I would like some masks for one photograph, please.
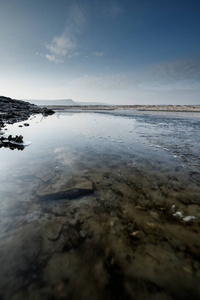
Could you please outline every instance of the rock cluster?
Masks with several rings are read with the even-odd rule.
[[[54,113],[51,109],[43,108],[41,108],[33,104],[19,100],[15,100],[7,97],[1,96],[0,97],[0,128],[4,127],[5,125],[4,126],[5,123],[12,124],[21,121],[27,120],[32,114],[36,114],[41,113],[44,115],[49,115]]]
[[[25,149],[24,148],[23,140],[23,136],[22,135],[18,136],[17,134],[14,138],[12,135],[9,135],[8,138],[7,138],[3,136],[0,137],[0,148],[3,147],[8,147],[12,150],[16,149],[21,150]]]

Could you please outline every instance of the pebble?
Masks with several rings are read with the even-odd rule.
[[[177,212],[173,214],[173,216],[183,218],[183,216],[182,212]]]
[[[175,211],[176,207],[174,203],[172,206],[172,212],[175,213]]]
[[[182,219],[186,222],[193,221],[196,219],[194,216],[193,216],[187,216]]]
[[[82,238],[86,238],[87,232],[83,230],[82,229],[79,233],[80,237]]]

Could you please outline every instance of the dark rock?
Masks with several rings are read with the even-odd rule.
[[[23,143],[23,137],[21,134],[20,136],[16,136],[14,141],[17,143]]]
[[[46,116],[51,115],[55,112],[50,109],[45,108],[41,108],[31,103],[20,100],[15,100],[8,97],[0,96],[0,129],[4,127],[6,123],[11,124],[21,121],[24,121],[28,119],[32,114],[36,114],[40,113]],[[24,126],[29,126],[29,124],[25,122]]]
[[[42,113],[44,116],[51,115],[55,113],[54,111],[45,107],[42,108]]]
[[[47,221],[43,228],[44,235],[50,240],[54,240],[58,239],[61,233],[62,228],[65,221],[63,217],[57,217],[52,219],[48,221]]]
[[[23,137],[21,134],[20,136],[16,135],[15,137],[12,137],[12,135],[9,135],[8,138],[7,138],[3,136],[0,139],[0,148],[2,147],[6,147],[11,149],[12,150],[16,149],[21,150],[23,150],[25,148],[23,144]]]
[[[47,194],[46,194],[39,196],[39,199],[42,200],[54,200],[69,199],[74,199],[79,197],[93,192],[93,190],[89,189],[85,189],[73,188],[68,190],[55,193]]]
[[[15,124],[13,123],[24,121],[28,119],[31,115],[40,113],[46,116],[50,115],[54,113],[55,112],[50,109],[45,108],[41,108],[31,103],[19,100],[15,100],[8,97],[0,96],[0,131],[5,125],[6,124]],[[24,149],[23,142],[23,137],[21,136],[12,137],[11,135],[7,138],[4,137],[0,142],[0,148],[3,147],[7,147],[13,150],[15,149],[22,150]],[[29,124],[24,122],[24,126],[29,126]],[[20,128],[23,125],[19,125]]]

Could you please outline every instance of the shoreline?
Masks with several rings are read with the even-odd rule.
[[[38,114],[40,113],[44,115],[50,115],[54,113],[51,109],[46,108],[42,108],[40,107],[25,101],[12,99],[8,97],[0,96],[0,130],[7,124],[13,124],[18,122],[25,121],[32,115]]]
[[[122,109],[126,110],[130,109],[134,109],[138,111],[154,111],[175,112],[200,112],[200,105],[78,105],[73,106],[53,105],[46,105],[48,106],[44,106],[48,109],[59,110],[69,110],[76,109],[85,111],[90,110],[106,110],[106,111]],[[41,107],[45,107],[43,106],[38,106]]]
[[[51,115],[55,112],[50,109],[46,108],[41,108],[33,104],[19,100],[17,100],[2,96],[0,96],[0,148],[4,147],[8,148],[8,147],[12,150],[16,149],[21,150],[25,149],[24,148],[23,139],[22,135],[17,136],[19,135],[14,136],[10,135],[7,137],[4,133],[3,128],[5,129],[6,125],[21,122],[28,120],[29,117],[33,115],[40,114],[40,113],[45,116]],[[23,124],[25,126],[29,126],[28,122]]]

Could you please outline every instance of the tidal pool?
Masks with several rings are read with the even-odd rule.
[[[109,112],[67,112],[63,111],[46,118],[39,115],[31,117],[27,122],[31,125],[20,127],[24,122],[7,126],[7,134],[22,134],[27,147],[22,151],[1,148],[0,197],[0,299],[187,299],[197,299],[200,295],[200,241],[199,237],[200,203],[200,178],[199,167],[200,161],[199,148],[200,142],[198,132],[200,119],[199,115],[179,114],[175,115],[120,111]]]

